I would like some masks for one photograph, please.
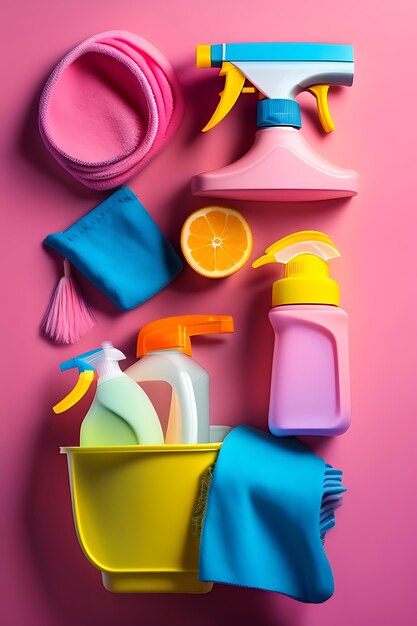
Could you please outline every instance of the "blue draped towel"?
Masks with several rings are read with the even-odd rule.
[[[200,543],[199,580],[209,581],[263,589],[278,592],[304,602],[321,603],[328,599],[334,592],[333,574],[323,547],[324,534],[334,525],[334,512],[345,490],[342,486],[342,472],[331,467],[294,437],[279,438],[246,426],[239,426],[231,431],[224,441],[217,460],[210,487]]]

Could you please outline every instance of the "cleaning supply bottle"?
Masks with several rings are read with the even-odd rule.
[[[61,371],[77,368],[79,372],[78,384],[63,400],[53,407],[54,413],[62,413],[76,404],[86,393],[94,378],[94,371],[97,370],[98,376],[97,390],[92,404],[82,423],[80,433],[80,446],[115,446],[145,444],[154,445],[164,444],[163,432],[157,415],[151,402],[143,390],[128,376],[120,370],[119,361],[127,357],[119,350],[114,348],[111,342],[104,342],[101,348],[85,353],[62,363],[60,367]]]
[[[264,254],[252,264],[255,268],[268,263],[285,263],[284,278],[273,283],[272,306],[269,316],[275,335],[269,410],[269,426],[271,433],[278,436],[297,435],[339,435],[347,430],[351,420],[347,314],[339,305],[339,285],[330,277],[327,261],[341,255],[328,236],[318,231],[301,231],[284,238],[269,247]]]
[[[281,201],[301,201],[330,199],[356,195],[358,186],[358,174],[354,171],[341,168],[329,162],[311,147],[300,131],[302,125],[299,105],[295,98],[302,91],[310,91],[317,101],[319,119],[325,132],[330,132],[335,129],[327,103],[328,90],[331,85],[351,86],[354,74],[353,49],[350,45],[311,43],[236,43],[197,46],[197,68],[219,67],[221,76],[225,76],[225,88],[220,94],[220,101],[212,117],[203,130],[208,131],[218,124],[231,110],[241,93],[258,93],[259,99],[257,106],[257,130],[254,144],[247,154],[234,163],[220,169],[200,174],[192,178],[192,190],[195,195],[248,200]]]
[[[229,333],[235,331],[232,316],[185,315],[166,318],[154,321],[144,326],[139,333],[137,344],[137,355],[141,359],[126,370],[126,374],[139,383],[147,381],[163,381],[169,383],[172,389],[171,401],[165,442],[173,444],[193,444],[210,442],[209,379],[209,373],[192,359],[191,336],[218,333]]]

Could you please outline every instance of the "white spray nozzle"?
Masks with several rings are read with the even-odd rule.
[[[113,347],[113,345],[110,341],[102,342],[102,349],[86,358],[90,365],[96,369],[99,377],[121,370],[120,369],[118,362],[125,359],[126,357],[123,352]]]

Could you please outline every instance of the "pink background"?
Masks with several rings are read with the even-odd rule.
[[[416,577],[417,546],[416,451],[416,314],[415,247],[417,222],[415,200],[416,91],[415,50],[417,11],[415,2],[378,0],[271,2],[223,2],[112,0],[28,1],[8,3],[8,19],[2,22],[1,170],[3,369],[2,375],[1,496],[2,582],[1,621],[4,626],[31,626],[190,625],[328,626],[417,624]],[[319,229],[329,233],[343,253],[332,265],[333,276],[340,282],[343,307],[349,312],[353,414],[352,428],[342,437],[312,443],[317,451],[344,471],[349,494],[325,545],[337,583],[334,597],[322,606],[308,606],[268,592],[218,586],[207,596],[112,595],[103,589],[98,572],[84,559],[73,529],[65,458],[58,456],[59,445],[76,444],[80,422],[92,395],[78,408],[57,418],[50,407],[68,391],[69,377],[59,374],[59,362],[111,338],[133,363],[136,333],[143,324],[157,317],[191,312],[232,314],[235,319],[235,336],[195,340],[194,357],[211,372],[213,423],[266,425],[273,335],[267,318],[274,267],[252,270],[249,264],[234,277],[216,282],[201,278],[187,267],[175,283],[139,309],[120,315],[95,289],[79,279],[97,314],[98,325],[74,347],[54,347],[39,336],[39,324],[61,267],[59,259],[41,248],[44,235],[65,228],[106,196],[81,187],[56,165],[40,143],[36,125],[37,103],[44,82],[57,61],[77,43],[93,33],[120,27],[140,34],[162,50],[174,64],[186,91],[187,113],[181,129],[169,147],[129,184],[176,246],[184,217],[207,202],[191,197],[188,184],[192,174],[226,164],[246,152],[252,141],[253,98],[243,96],[230,118],[206,136],[199,133],[216,104],[221,85],[214,72],[193,69],[195,43],[268,40],[352,43],[355,47],[356,74],[353,88],[336,90],[329,98],[337,132],[325,137],[318,127],[312,96],[303,96],[305,133],[322,154],[339,165],[356,169],[361,175],[360,194],[351,200],[299,205],[228,203],[244,212],[253,229],[255,242],[252,260],[277,238],[299,229]]]

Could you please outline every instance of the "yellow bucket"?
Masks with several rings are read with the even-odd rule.
[[[80,544],[87,558],[102,572],[103,584],[109,590],[115,592],[205,593],[211,590],[213,584],[198,581],[199,540],[193,531],[192,521],[201,489],[201,478],[205,471],[215,463],[221,443],[212,444],[105,447],[73,447],[61,448],[61,453],[67,454],[75,526]]]

